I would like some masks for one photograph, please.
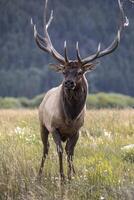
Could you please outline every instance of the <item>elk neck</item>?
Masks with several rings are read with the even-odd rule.
[[[73,90],[69,90],[64,87],[62,83],[62,96],[61,94],[62,100],[63,109],[65,117],[69,120],[73,120],[77,119],[77,118],[81,112],[85,105],[86,101],[87,94],[88,88],[88,84],[86,79],[84,75],[83,77],[76,85],[75,89]]]

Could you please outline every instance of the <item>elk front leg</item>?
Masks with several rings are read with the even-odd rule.
[[[63,167],[63,150],[61,140],[60,134],[58,129],[57,128],[53,134],[52,132],[53,138],[57,148],[57,152],[59,157],[59,166],[60,168],[59,169],[61,180],[64,180],[65,179]]]
[[[76,144],[79,137],[79,131],[78,133],[70,137],[67,141],[65,149],[67,154],[68,169],[68,179],[71,180],[71,176],[72,172],[72,170],[75,175],[75,170],[73,165],[73,161],[74,149]]]
[[[43,170],[45,159],[46,161],[46,157],[48,154],[49,148],[48,135],[49,133],[47,129],[45,129],[47,128],[41,125],[41,137],[43,144],[43,154],[41,163],[38,175],[41,176]]]

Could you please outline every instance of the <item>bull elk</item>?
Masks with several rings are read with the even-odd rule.
[[[83,126],[85,113],[86,109],[86,99],[88,91],[88,85],[87,81],[85,77],[85,73],[93,70],[97,63],[96,60],[100,58],[113,52],[118,46],[120,42],[120,38],[123,28],[127,25],[128,21],[124,13],[123,4],[118,0],[120,15],[120,22],[117,33],[112,43],[105,49],[101,51],[101,46],[99,43],[96,53],[85,58],[81,58],[78,42],[76,44],[76,52],[77,60],[71,60],[68,58],[66,40],[64,43],[64,56],[57,52],[57,51],[52,44],[48,31],[48,27],[49,27],[52,21],[53,17],[53,10],[47,23],[47,6],[48,0],[46,0],[45,5],[45,10],[44,23],[45,21],[44,29],[45,35],[43,38],[37,31],[36,26],[31,18],[31,23],[33,28],[34,36],[36,42],[39,48],[46,52],[47,52],[57,60],[59,64],[54,64],[53,67],[57,72],[61,72],[63,75],[63,82],[59,86],[52,89],[47,92],[39,108],[39,117],[41,129],[41,137],[43,144],[43,154],[39,174],[41,176],[44,165],[45,160],[49,150],[49,143],[48,139],[49,133],[51,133],[55,142],[59,159],[59,170],[61,179],[65,178],[64,174],[63,165],[63,151],[62,142],[66,142],[65,150],[67,155],[68,170],[67,175],[70,180],[72,173],[75,173],[73,162],[74,149],[76,144],[79,137],[79,129]]]

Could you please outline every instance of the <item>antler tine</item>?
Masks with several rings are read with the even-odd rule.
[[[52,9],[50,17],[47,23],[47,10],[48,0],[45,1],[45,5],[44,20],[44,27],[45,37],[45,41],[47,45],[51,50],[50,54],[54,56],[53,57],[57,59],[60,63],[64,64],[65,62],[65,61],[64,57],[57,52],[53,46],[49,35],[47,30],[49,26],[50,25],[53,18],[53,11]]]
[[[128,0],[132,3],[134,3],[134,0]]]
[[[66,63],[70,62],[69,61],[67,54],[67,44],[65,39],[64,44],[64,55]]]
[[[124,12],[123,5],[120,0],[118,0],[118,2],[120,13],[120,22],[116,37],[115,38],[111,45],[104,50],[102,51],[98,51],[97,53],[90,56],[82,60],[83,64],[87,64],[87,63],[92,61],[98,58],[102,57],[111,53],[117,48],[120,42],[120,39],[122,31],[124,27],[129,25],[129,21],[127,17],[125,16]]]
[[[122,4],[120,0],[118,0],[119,7],[120,11],[120,22],[116,37],[115,38],[111,45],[107,48],[101,52],[100,53],[98,57],[98,58],[104,56],[113,52],[118,46],[120,42],[121,34],[124,28],[125,27],[129,25],[129,21],[127,17],[125,15],[123,7],[123,2]]]
[[[51,10],[50,18],[49,19],[46,25],[46,28],[47,30],[50,25],[53,19],[53,10]]]
[[[47,20],[47,10],[48,0],[45,0],[45,4],[44,15],[44,24],[46,28]]]
[[[45,38],[42,37],[37,31],[36,26],[33,22],[33,20],[31,17],[31,25],[33,29],[34,35],[35,40],[38,46],[44,51],[50,52],[50,48],[49,50],[48,47],[45,46],[46,40],[45,42]]]
[[[121,32],[123,28],[129,25],[129,21],[127,17],[127,15],[126,17],[124,12],[123,5],[123,1],[122,4],[120,0],[118,0],[119,7],[120,11],[120,16],[121,20],[120,21],[120,25],[119,29]]]
[[[49,35],[47,30],[51,23],[53,18],[53,9],[51,12],[48,22],[47,21],[47,8],[48,0],[46,0],[45,3],[44,21],[44,27],[45,37],[43,37],[37,32],[36,25],[33,24],[33,20],[31,18],[31,24],[33,28],[34,32],[34,37],[36,42],[39,47],[40,48],[44,51],[48,52],[49,53],[57,60],[62,64],[64,65],[65,63],[66,62],[64,57],[58,53],[54,47],[53,46]]]
[[[77,40],[76,47],[77,58],[80,63],[82,63],[82,60],[80,55],[79,44]]]
[[[47,23],[47,10],[48,0],[45,0],[45,4],[44,15],[44,30],[45,34],[48,34],[47,30],[53,18],[53,10],[51,10],[50,18],[49,19]]]
[[[99,54],[100,54],[101,47],[101,43],[99,43],[96,53],[92,55],[91,56],[86,58],[82,61],[82,65],[86,65],[87,63],[91,62],[96,59],[97,59]],[[90,57],[90,62],[89,60]]]
[[[33,23],[33,19],[31,17],[31,25],[33,29],[35,41],[37,37],[38,38],[39,36],[40,40],[40,41],[44,42],[44,38],[38,34],[36,27],[37,26]]]

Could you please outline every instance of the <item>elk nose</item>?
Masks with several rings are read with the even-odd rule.
[[[67,82],[66,80],[64,84],[67,89],[74,89],[75,85],[74,81],[70,80],[67,80]]]

